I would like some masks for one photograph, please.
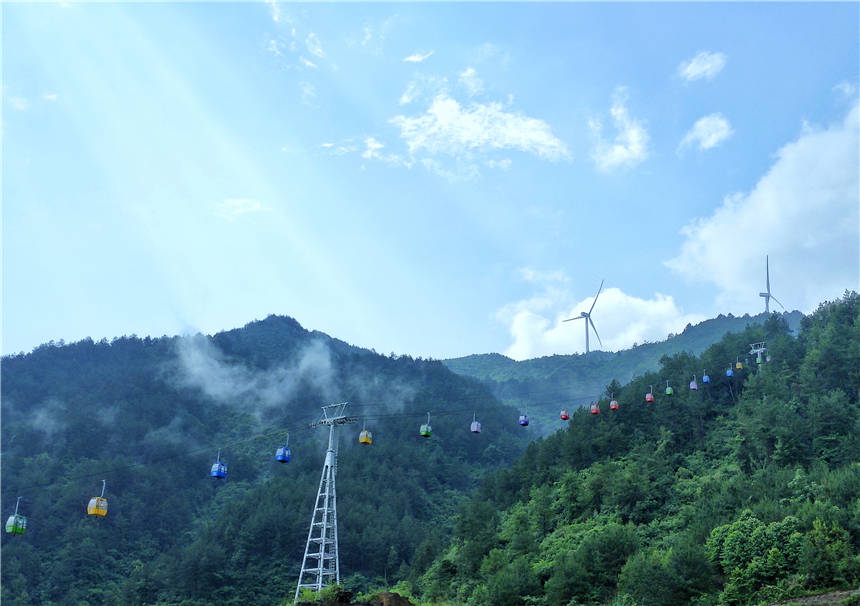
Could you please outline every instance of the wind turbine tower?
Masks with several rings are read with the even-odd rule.
[[[597,294],[591,307],[588,312],[581,312],[580,315],[563,321],[566,322],[581,319],[585,319],[586,354],[590,352],[589,345],[589,324],[590,324],[596,335],[601,346],[602,346],[602,342],[591,318],[591,313],[601,292],[604,281],[602,280]]]
[[[771,298],[776,302],[785,310],[785,308],[782,303],[778,301],[775,296],[772,295],[770,291],[769,274],[769,259],[766,254],[766,292],[759,293],[759,296],[765,298],[765,312],[769,314],[769,302]]]

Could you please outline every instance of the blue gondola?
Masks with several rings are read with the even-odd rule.
[[[276,461],[283,463],[291,462],[291,449],[289,446],[289,433],[287,433],[286,441],[284,445],[277,448],[276,450],[275,457]]]
[[[529,419],[527,414],[520,414],[518,422],[520,426],[528,426],[529,424]]]
[[[710,378],[706,371],[702,371],[706,373],[704,375],[703,373],[702,382],[703,383],[710,383]]]
[[[210,472],[210,477],[221,479],[226,479],[227,475],[227,465],[220,461],[220,449],[218,452],[218,456],[215,463],[214,462],[212,466]]]
[[[728,367],[726,371],[726,377],[733,377],[734,372],[733,371],[731,367]]]

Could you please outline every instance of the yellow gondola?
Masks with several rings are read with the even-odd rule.
[[[362,430],[359,435],[359,443],[362,444],[368,445],[372,444],[372,433],[366,429],[366,421]]]
[[[106,481],[103,479],[103,488],[100,496],[96,497],[95,496],[90,499],[87,509],[87,514],[104,517],[107,513],[108,506],[108,502],[104,495],[106,485]]]

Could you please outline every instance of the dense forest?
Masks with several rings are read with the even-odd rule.
[[[291,603],[324,454],[325,429],[309,429],[324,404],[346,400],[359,422],[341,431],[338,479],[338,519],[343,586],[360,593],[391,587],[425,604],[641,605],[765,603],[819,589],[857,586],[860,572],[860,297],[850,292],[802,320],[797,335],[780,314],[726,336],[697,355],[685,351],[661,357],[658,370],[603,386],[621,405],[610,412],[607,397],[599,399],[600,415],[579,408],[548,438],[515,423],[519,410],[497,401],[482,381],[457,375],[437,361],[380,355],[302,328],[293,319],[274,316],[219,335],[46,344],[31,352],[2,359],[2,510],[8,516],[20,494],[28,531],[2,538],[2,601],[7,604],[115,604],[174,606]],[[766,341],[771,360],[758,365],[752,360],[727,378],[725,367],[759,341]],[[97,493],[106,480],[109,514],[101,520],[84,514],[87,499]],[[207,472],[219,449],[230,470],[226,482],[209,479]],[[277,464],[272,456],[289,431],[294,457],[289,464]],[[565,394],[547,405],[540,390],[531,405],[538,414],[557,413]],[[372,446],[360,446],[355,438],[365,422],[375,435]],[[434,437],[417,436],[429,410]],[[484,423],[481,435],[468,432],[473,413]],[[699,375],[698,391],[686,389],[694,373]],[[710,368],[710,384],[701,383],[701,369]],[[642,401],[651,384],[657,401]],[[666,380],[675,394],[664,395]]]
[[[552,414],[544,414],[544,404],[562,399],[572,406],[587,404],[600,395],[605,385],[614,380],[625,383],[634,377],[657,371],[663,357],[681,353],[700,354],[727,334],[743,332],[749,326],[761,325],[770,318],[767,313],[751,316],[722,315],[693,325],[687,325],[683,331],[658,342],[635,344],[632,348],[616,352],[592,351],[587,354],[555,355],[520,361],[516,361],[500,354],[479,354],[444,360],[447,367],[459,374],[480,379],[503,402],[519,407],[531,405],[537,413],[533,417],[536,431],[546,435],[555,431],[556,425]],[[798,330],[803,316],[798,310],[779,314],[795,334]],[[581,333],[572,332],[571,339],[582,339]],[[725,366],[735,359],[718,361]],[[710,372],[717,372],[723,368],[709,368]]]
[[[488,471],[510,464],[525,448],[529,435],[516,425],[516,411],[499,404],[479,382],[450,373],[440,362],[379,355],[303,329],[291,318],[273,317],[212,337],[119,338],[110,342],[43,345],[30,353],[2,359],[2,509],[8,515],[22,495],[21,512],[29,518],[26,534],[2,536],[2,602],[9,605],[150,604],[276,604],[294,593],[325,450],[327,429],[308,429],[326,403],[348,401],[358,423],[341,429],[338,488],[341,566],[352,585],[381,584],[406,575],[417,548],[430,536],[444,542],[458,506]],[[107,480],[108,514],[102,520],[85,515],[86,500],[100,492],[102,478]],[[210,480],[207,473],[219,450],[229,469],[227,481]],[[275,448],[284,443],[288,431],[294,459],[285,465],[274,461]],[[374,435],[372,446],[360,446],[356,439],[364,422]],[[426,441],[417,435],[430,410],[434,437]],[[479,435],[468,433],[474,411],[486,429]]]
[[[610,604],[623,605],[742,604],[768,603],[820,589],[860,585],[860,308],[857,293],[847,293],[842,301],[822,305],[814,314],[803,319],[799,336],[793,337],[787,324],[775,314],[762,325],[729,335],[697,357],[682,352],[662,359],[659,371],[638,377],[625,386],[609,384],[621,406],[610,414],[606,397],[600,401],[600,415],[578,409],[565,430],[533,443],[513,466],[488,478],[458,514],[454,537],[424,570],[412,567],[413,591],[437,602],[496,605],[533,604]],[[772,360],[725,376],[726,363],[758,341],[766,341]],[[703,368],[712,368],[711,383],[688,391],[688,381]],[[655,389],[655,403],[642,402],[649,385],[664,386],[667,380],[676,387],[672,396]]]

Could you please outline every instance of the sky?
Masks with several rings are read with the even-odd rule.
[[[860,288],[858,3],[643,3],[293,4],[270,0],[258,3],[2,3],[2,353],[16,353],[49,341],[219,332],[274,314],[291,315],[306,327],[379,352],[441,358],[496,351],[517,359],[584,351],[583,322],[561,322],[588,309],[604,280],[592,317],[601,340],[591,349],[617,350],[656,340],[720,313],[753,314],[764,310],[765,256],[769,254],[771,291],[786,308],[812,312],[821,302]]]

